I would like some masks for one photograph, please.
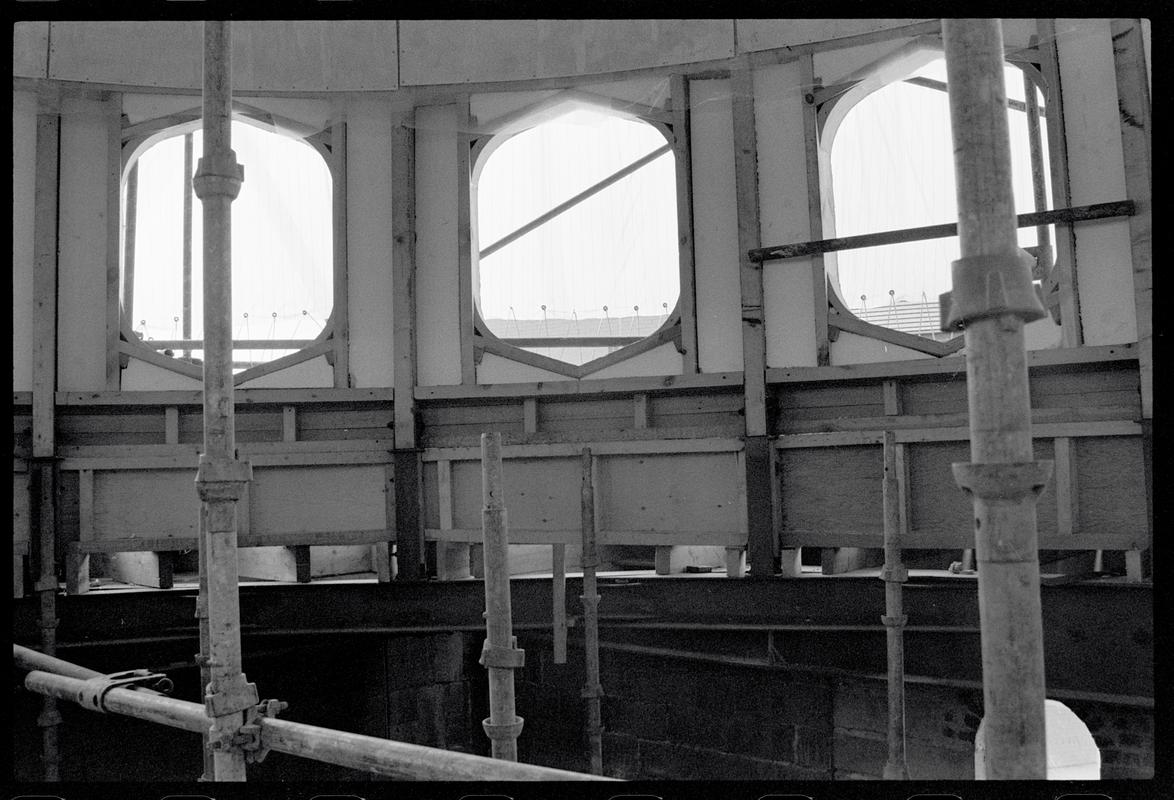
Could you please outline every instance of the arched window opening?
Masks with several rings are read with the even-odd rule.
[[[952,138],[944,58],[937,57],[902,78],[879,88],[852,106],[829,136],[835,236],[842,237],[945,223],[957,220]],[[959,334],[939,331],[939,295],[951,289],[950,262],[960,257],[959,240],[956,236],[838,252],[831,275],[845,306],[864,321],[915,335],[943,341]],[[1021,68],[1007,63],[1005,70],[1014,193],[1017,214],[1047,209],[1050,195],[1044,94]],[[1038,256],[1037,281],[1050,269],[1054,232],[1046,228],[1019,228],[1018,244]],[[1035,94],[1034,103],[1029,103],[1027,90]]]
[[[661,327],[676,309],[679,293],[676,179],[672,149],[661,130],[642,120],[576,104],[554,117],[512,135],[498,135],[481,151],[474,170],[472,189],[475,227],[475,297],[482,324],[491,334],[522,349],[579,366],[647,337]]]
[[[315,149],[303,141],[235,120],[232,124],[232,145],[246,177],[232,206],[232,302],[233,368],[235,373],[292,354],[314,342],[327,324],[333,306],[332,180],[328,164]],[[126,326],[138,340],[165,356],[199,365],[203,359],[202,244],[203,205],[192,195],[191,184],[202,150],[202,130],[182,128],[147,147],[128,166],[123,195],[122,298]]]

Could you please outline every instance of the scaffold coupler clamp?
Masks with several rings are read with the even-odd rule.
[[[891,582],[898,583],[903,583],[908,581],[908,569],[902,564],[895,565],[886,565],[881,568],[880,573],[881,580],[887,583]]]
[[[259,704],[259,696],[256,684],[249,682],[243,673],[238,673],[216,685],[217,691],[205,693],[205,706],[207,714],[210,718],[219,719],[249,711]],[[214,731],[210,734],[209,743],[213,749],[230,749],[236,747],[236,740],[240,727],[237,727],[233,732]]]
[[[197,490],[201,500],[205,502],[221,500],[239,500],[243,495],[245,485],[252,480],[252,471],[250,462],[237,459],[225,460],[209,460],[205,454],[201,454],[196,479]]]
[[[201,201],[207,197],[222,196],[234,199],[238,196],[244,177],[244,168],[237,162],[235,152],[230,149],[198,159],[197,168],[192,180],[193,191]]]
[[[77,702],[85,708],[102,713],[107,713],[105,701],[107,695],[112,689],[142,687],[164,693],[172,691],[173,686],[172,681],[165,675],[144,669],[137,669],[118,672],[87,679],[78,691]]]
[[[266,744],[261,723],[262,718],[275,719],[278,714],[288,708],[288,703],[274,699],[269,699],[247,709],[245,722],[238,730],[232,740],[232,744],[235,748],[244,751],[247,763],[261,763],[267,756],[270,748]]]
[[[505,648],[492,646],[488,639],[484,640],[479,662],[483,667],[493,668],[519,669],[525,666],[525,651],[517,647],[517,636],[511,636],[511,647]]]
[[[972,321],[1009,314],[1018,317],[1025,323],[1044,318],[1047,314],[1043,301],[1042,289],[1032,282],[1032,269],[1035,259],[1020,248],[1003,254],[969,256],[951,262],[952,276],[952,291],[940,294],[940,329],[946,332],[962,330]]]

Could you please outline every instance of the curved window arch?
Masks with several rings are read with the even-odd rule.
[[[658,127],[635,116],[617,113],[588,103],[570,100],[546,105],[539,117],[483,142],[476,155],[471,185],[474,261],[474,297],[480,331],[523,350],[576,366],[591,362],[658,332],[676,320],[680,283],[675,161],[668,135]]]
[[[240,193],[232,205],[233,367],[237,374],[299,353],[328,337],[334,290],[333,197],[331,169],[320,151],[306,141],[279,133],[238,116],[232,121],[232,147],[245,171]],[[202,150],[202,132],[198,119],[159,131],[138,144],[124,167],[123,192],[122,304],[124,337],[158,354],[155,363],[191,375],[203,358],[202,255],[202,206],[190,187]]]
[[[820,146],[824,168],[830,171],[832,202],[825,205],[825,236],[842,237],[946,223],[957,220],[953,150],[944,55],[939,51],[922,49],[882,66],[843,95],[826,115]],[[959,335],[939,331],[939,295],[951,288],[950,262],[960,257],[958,236],[905,243],[841,251],[827,260],[830,283],[844,309],[868,323],[928,339],[947,340]],[[1035,74],[1007,62],[1005,70],[1014,195],[1018,213],[1047,209],[1050,192],[1044,97]],[[1050,229],[1022,228],[1018,233],[1020,246],[1038,255],[1036,278],[1042,278],[1051,265],[1053,233]],[[1029,104],[1028,86],[1036,98]],[[1037,164],[1033,170],[1033,145]]]

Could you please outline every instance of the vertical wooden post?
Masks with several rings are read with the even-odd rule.
[[[334,387],[345,388],[351,385],[349,366],[349,323],[347,214],[347,139],[345,117],[336,111],[332,120],[331,131],[331,145],[333,212],[333,245],[332,250],[333,272],[333,297],[332,328]]]
[[[414,395],[417,375],[416,344],[415,201],[414,136],[409,119],[392,127],[392,249],[393,304],[394,398],[393,416],[395,437],[394,468],[394,512],[397,555],[394,562],[389,548],[376,549],[380,579],[419,579],[421,572],[419,564],[423,545],[420,506],[422,472],[417,451],[417,412]]]
[[[1147,518],[1147,546],[1145,551],[1126,551],[1127,576],[1131,581],[1141,580],[1152,568],[1143,556],[1152,554],[1152,473],[1154,362],[1153,358],[1152,289],[1152,210],[1151,102],[1140,19],[1115,19],[1111,23],[1127,194],[1136,206],[1136,212],[1129,221],[1138,345]]]
[[[34,316],[32,418],[32,471],[37,507],[33,553],[39,576],[34,586],[39,595],[42,652],[50,656],[55,655],[56,599],[59,584],[56,561],[56,510],[57,474],[55,446],[55,401],[56,379],[59,155],[60,120],[58,98],[45,92],[38,99],[34,204]],[[37,723],[42,729],[43,762],[45,781],[59,781],[58,731],[61,720],[55,699],[45,696]]]
[[[552,544],[552,596],[553,616],[552,620],[553,636],[553,662],[557,664],[565,664],[567,657],[567,632],[568,628],[566,610],[566,544]]]
[[[488,669],[490,715],[481,723],[491,743],[492,758],[517,762],[517,739],[523,727],[523,719],[515,714],[514,670],[524,665],[524,651],[517,648],[516,638],[512,633],[508,544],[508,528],[502,477],[501,433],[487,433],[481,435],[483,508],[482,515],[487,635],[479,663]]]
[[[203,207],[204,440],[195,484],[202,503],[200,547],[203,554],[205,600],[209,631],[207,656],[210,678],[204,701],[211,721],[208,746],[212,749],[212,778],[217,781],[245,781],[245,755],[233,741],[245,720],[245,711],[258,703],[257,689],[242,673],[237,563],[237,504],[252,476],[249,463],[236,458],[232,360],[231,204],[239,192],[244,175],[231,148],[231,36],[228,22],[210,21],[204,23],[203,151],[192,186]]]
[[[948,323],[965,328],[972,463],[954,464],[955,480],[974,498],[984,685],[987,776],[992,779],[1042,779],[1046,777],[1044,714],[1045,685],[1035,500],[1050,475],[1051,462],[1033,462],[1024,324],[1046,314],[1034,293],[1026,257],[1017,246],[1004,81],[1001,22],[996,19],[944,19],[943,25],[953,136],[962,258],[954,264]]]
[[[809,229],[809,240],[823,239],[823,188],[821,179],[819,143],[820,129],[819,115],[815,99],[816,80],[814,74],[814,56],[806,55],[800,58],[801,88],[804,92],[803,122],[805,137],[806,171]],[[836,253],[810,256],[814,310],[814,332],[816,344],[816,361],[818,366],[830,365],[828,281],[825,258],[836,259]]]
[[[744,60],[731,74],[735,177],[741,290],[742,334],[744,377],[746,494],[748,509],[748,541],[747,550],[751,578],[771,577],[775,572],[775,545],[772,524],[769,458],[770,447],[767,436],[765,337],[763,307],[763,283],[761,263],[750,260],[748,251],[760,245],[760,231],[753,75],[748,60]]]
[[[193,233],[193,195],[192,180],[194,164],[194,135],[188,132],[184,137],[183,208],[182,294],[181,329],[181,339],[190,340],[192,333],[192,305]],[[184,354],[186,358],[191,358],[191,349],[185,349]],[[137,163],[132,173],[137,177]],[[128,227],[128,247],[130,243],[130,231]],[[129,319],[133,322],[133,315],[128,311]]]
[[[130,167],[127,178],[126,199],[125,239],[123,247],[122,283],[121,288],[122,311],[133,329],[136,242],[137,228],[138,161]]]
[[[682,74],[671,77],[670,85],[673,119],[673,141],[677,186],[677,217],[679,249],[680,289],[679,305],[681,318],[684,372],[688,374],[698,372],[698,359],[694,262],[692,190],[689,93],[688,78]]]
[[[1059,66],[1055,19],[1037,19],[1041,71],[1048,88],[1045,104],[1048,121],[1049,154],[1052,177],[1052,208],[1063,208],[1071,206],[1063,90]],[[1072,223],[1064,223],[1057,226],[1055,249],[1061,319],[1061,334],[1063,347],[1078,347],[1084,342],[1080,309],[1075,231]]]
[[[880,619],[886,628],[888,677],[888,756],[883,773],[885,780],[907,780],[909,776],[906,758],[904,708],[905,704],[903,631],[907,618],[903,611],[902,585],[908,578],[901,556],[902,536],[901,509],[896,437],[894,431],[885,431],[883,435],[884,459],[883,496],[884,541],[885,561],[880,578],[885,582],[886,612]]]
[[[473,327],[474,319],[472,230],[476,223],[471,217],[471,184],[470,125],[469,96],[463,93],[456,101],[457,185],[457,222],[459,282],[459,314],[461,383],[467,385],[476,384],[476,368],[473,344]]]
[[[584,448],[581,452],[581,514],[583,589],[582,601],[584,612],[584,635],[586,682],[582,695],[586,700],[588,716],[587,733],[589,745],[590,769],[592,774],[602,775],[602,734],[601,701],[603,690],[600,681],[599,643],[598,634],[598,606],[600,597],[597,591],[596,570],[598,566],[597,539],[595,508],[594,470],[595,464],[590,448]]]
[[[121,142],[122,96],[118,93],[108,93],[106,99],[107,141],[106,255],[106,389],[112,391],[118,391],[120,387],[121,371],[120,343],[121,331],[121,174],[122,169]]]

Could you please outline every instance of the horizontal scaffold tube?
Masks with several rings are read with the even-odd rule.
[[[270,750],[405,780],[514,781],[553,780],[611,780],[590,775],[533,765],[504,761],[329,729],[287,720],[259,717],[262,746]],[[103,704],[106,711],[146,720],[195,733],[206,732],[210,724],[204,705],[133,689],[113,688],[103,695]],[[33,669],[25,678],[24,687],[30,691],[76,703],[87,680]],[[62,661],[66,669],[91,671]]]

